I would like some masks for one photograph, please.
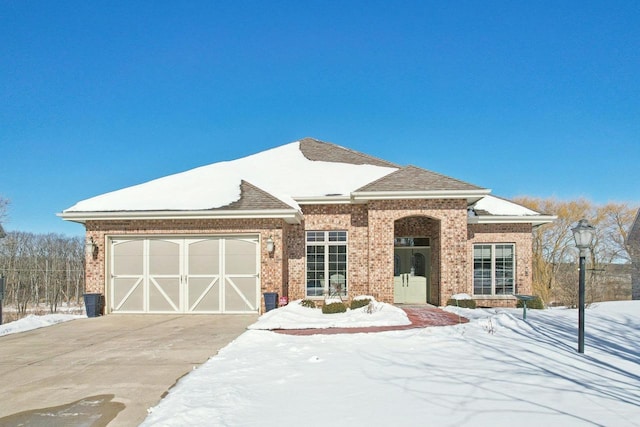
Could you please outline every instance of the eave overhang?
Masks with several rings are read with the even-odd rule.
[[[173,220],[186,219],[281,219],[290,224],[300,224],[303,218],[302,214],[298,210],[290,209],[273,209],[269,210],[221,210],[167,211],[117,211],[95,212],[63,212],[56,215],[67,221],[82,223],[89,221],[130,220],[156,220],[169,219]]]
[[[311,196],[293,197],[294,201],[300,205],[306,205],[329,204],[349,204],[353,202],[351,196],[347,195],[331,195],[329,196]]]
[[[468,204],[472,204],[491,193],[490,189],[468,190],[440,190],[418,191],[366,191],[354,192],[350,195],[355,202],[365,202],[371,200],[385,200],[418,199],[466,199]]]
[[[477,215],[468,217],[468,224],[503,224],[507,223],[512,224],[531,224],[534,226],[538,226],[555,221],[558,216],[546,215],[538,215],[534,216],[522,215]]]

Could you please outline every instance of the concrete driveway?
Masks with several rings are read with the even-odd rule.
[[[27,421],[27,425],[36,426],[40,425],[135,426],[142,422],[147,414],[147,409],[155,405],[178,379],[206,361],[243,332],[259,316],[253,315],[111,315],[103,317],[80,319],[36,330],[0,337],[0,425],[18,425]],[[51,423],[56,418],[63,423]]]

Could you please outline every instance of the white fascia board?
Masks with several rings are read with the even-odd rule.
[[[489,194],[492,191],[488,189],[481,189],[477,190],[442,190],[420,191],[383,191],[361,192],[352,192],[352,198],[357,201],[360,200],[382,200],[405,199],[458,199],[477,200]]]
[[[303,217],[299,211],[290,209],[276,209],[272,210],[255,210],[185,211],[131,211],[97,212],[63,212],[56,215],[68,221],[84,223],[88,220],[146,220],[169,219],[271,219],[282,219],[288,223],[293,224],[297,224],[301,223]]]
[[[293,200],[300,205],[306,205],[329,204],[350,204],[352,201],[351,196],[347,195],[337,195],[335,196],[308,196],[294,197]]]
[[[535,226],[537,226],[552,222],[556,220],[557,216],[548,215],[530,216],[524,216],[520,215],[516,216],[512,215],[480,215],[478,216],[468,217],[468,224],[481,224],[520,223],[529,223]]]

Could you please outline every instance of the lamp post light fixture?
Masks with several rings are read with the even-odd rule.
[[[595,232],[595,228],[589,224],[586,219],[581,219],[578,223],[578,225],[572,229],[576,245],[579,250],[579,300],[578,307],[579,311],[578,330],[578,353],[584,353],[584,339],[585,297],[585,259],[592,242]]]

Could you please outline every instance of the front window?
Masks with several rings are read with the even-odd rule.
[[[306,236],[306,296],[311,297],[328,295],[333,296],[347,296],[347,231],[307,231]]]
[[[513,244],[480,244],[474,246],[473,250],[474,258],[474,295],[512,295],[515,291],[515,249]]]

